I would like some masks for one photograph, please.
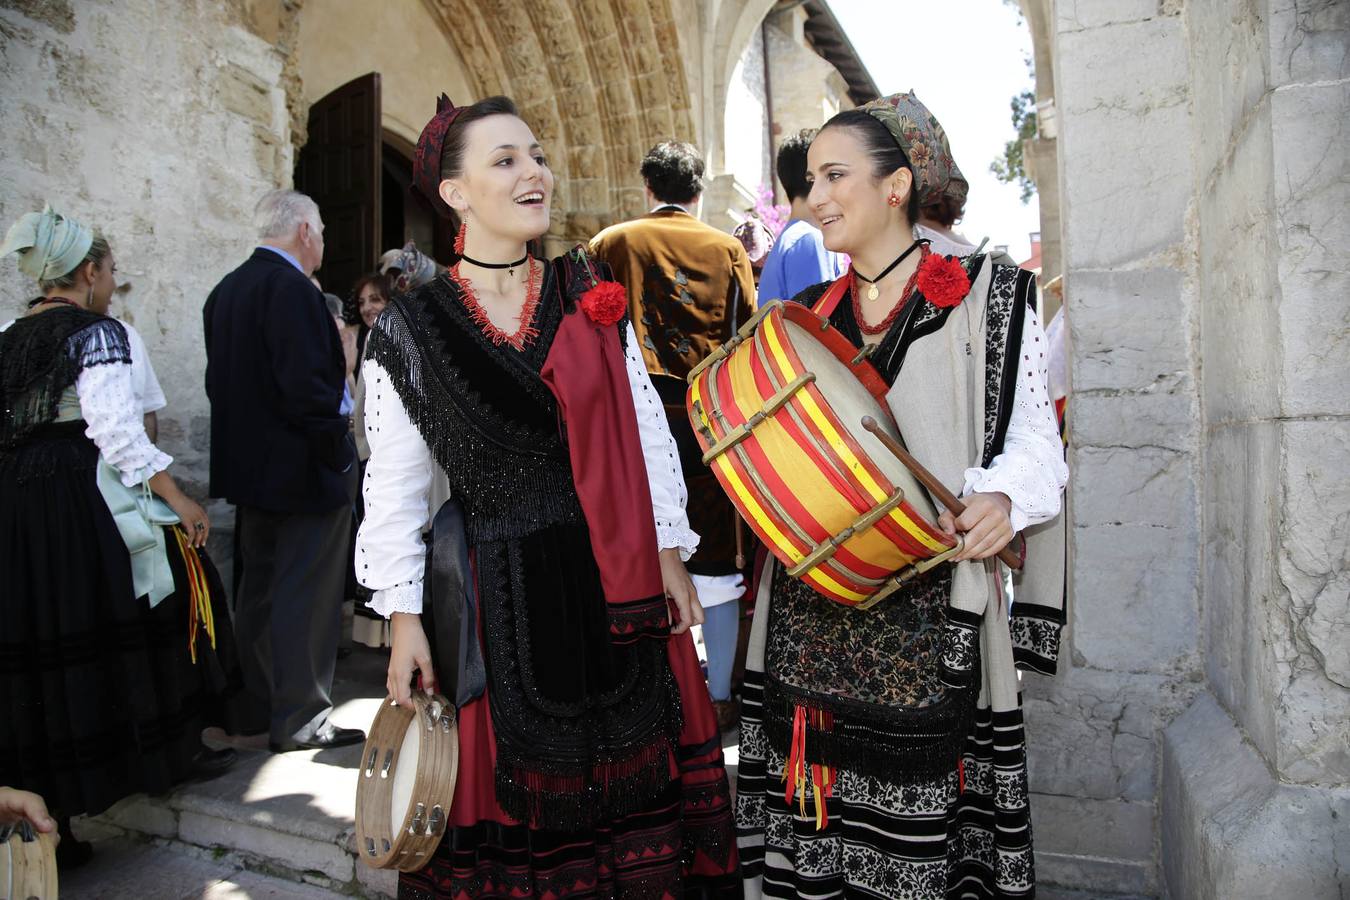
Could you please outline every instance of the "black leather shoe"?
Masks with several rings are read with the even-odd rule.
[[[305,749],[326,749],[362,743],[367,736],[361,729],[339,728],[327,723],[313,738],[306,740],[298,740],[292,739],[282,743],[268,742],[272,753],[288,752]]]
[[[192,780],[203,781],[220,776],[230,769],[236,761],[237,757],[235,750],[228,748],[213,750],[205,747],[194,756],[192,763]]]

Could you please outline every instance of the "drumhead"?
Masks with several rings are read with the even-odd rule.
[[[426,726],[420,716],[414,716],[409,722],[405,731],[396,764],[391,772],[390,834],[397,836],[402,829],[412,801],[420,758],[420,742],[419,729]]]
[[[865,454],[895,486],[903,490],[906,502],[918,513],[934,523],[937,518],[935,507],[927,492],[902,463],[873,434],[862,427],[861,421],[866,415],[874,418],[890,436],[903,444],[903,440],[890,414],[849,369],[848,365],[833,354],[810,330],[784,317],[782,322],[805,369],[816,374],[816,386],[846,431],[862,447]]]

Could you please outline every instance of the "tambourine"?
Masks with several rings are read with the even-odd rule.
[[[54,835],[37,832],[25,819],[15,824],[0,826],[0,900],[55,900],[59,896],[55,853],[56,841]]]
[[[458,734],[454,707],[443,696],[413,692],[414,711],[400,706],[387,697],[371,724],[364,747],[356,797],[356,833],[358,855],[370,867],[413,872],[426,866],[445,832],[458,769]]]

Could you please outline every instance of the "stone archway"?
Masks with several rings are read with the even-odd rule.
[[[743,3],[724,2],[718,5],[715,23],[711,31],[712,39],[705,55],[705,73],[710,74],[712,79],[710,100],[703,105],[701,125],[704,145],[712,150],[709,160],[715,170],[719,170],[725,167],[725,132],[722,111],[725,107],[732,76],[737,64],[756,30],[776,4],[778,0],[750,0]]]
[[[643,148],[663,136],[693,133],[692,104],[671,0],[634,5],[616,0],[590,0],[576,4],[555,0],[489,0],[424,0],[464,59],[476,97],[505,93],[514,99],[544,145],[553,150],[553,166],[560,179],[552,235],[562,245],[589,238],[604,225],[643,210],[637,166]]]

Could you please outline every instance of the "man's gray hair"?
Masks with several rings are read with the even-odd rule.
[[[321,224],[320,212],[316,203],[307,194],[289,189],[278,189],[266,193],[257,204],[254,211],[254,221],[258,238],[262,240],[288,238],[294,234],[302,223],[307,222],[316,228]]]

